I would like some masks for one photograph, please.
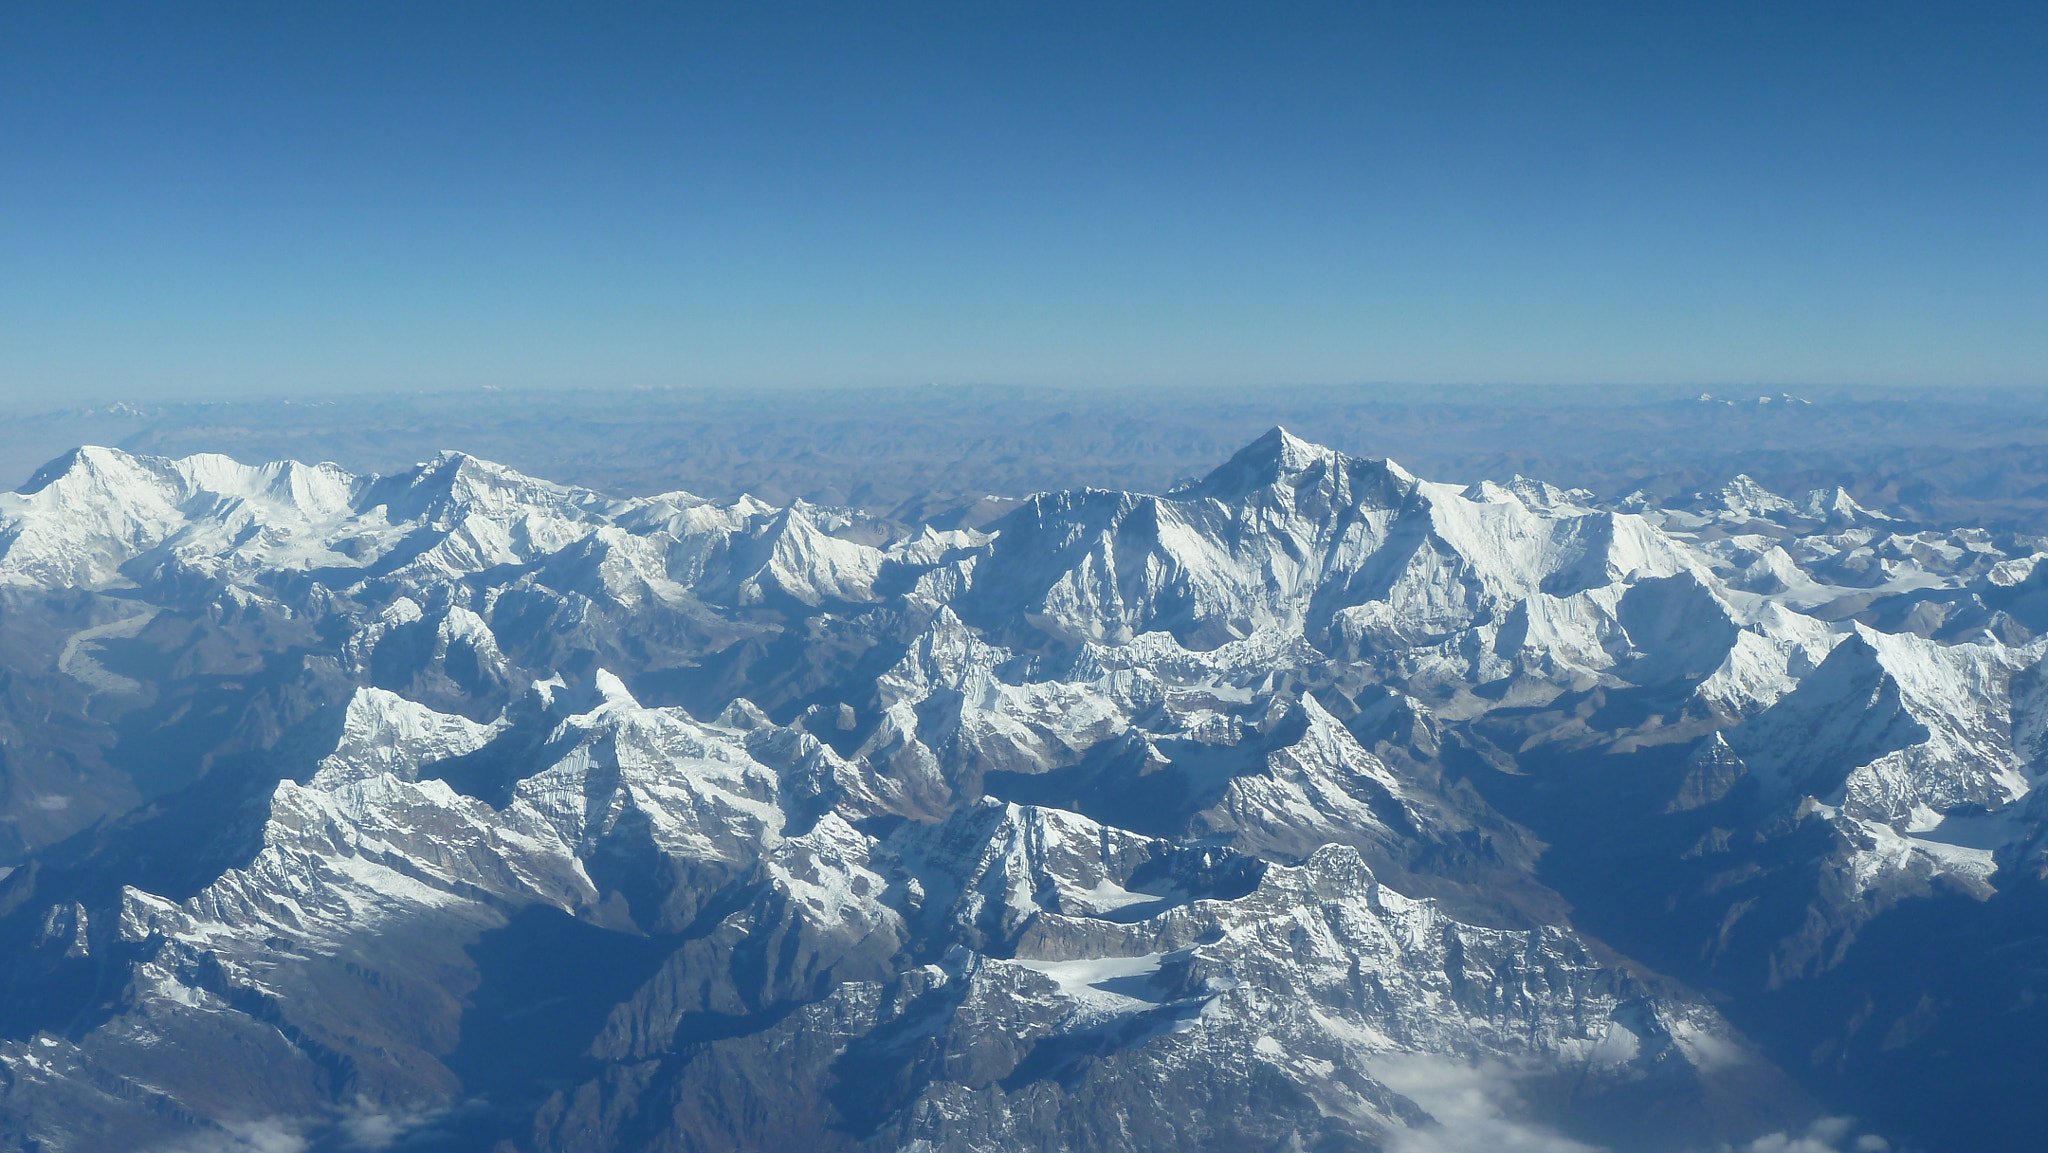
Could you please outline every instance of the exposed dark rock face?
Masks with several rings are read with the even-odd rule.
[[[307,1147],[550,1150],[1443,1149],[1543,1140],[1555,1148],[1710,1149],[1852,1113],[1871,1130],[1933,1148],[1999,1148],[2043,1107],[2014,1086],[2013,1045],[2039,1018],[2044,811],[2031,792],[2048,715],[2028,598],[2038,555],[1898,524],[1834,491],[1783,499],[1746,479],[1684,499],[1613,502],[1528,481],[1448,487],[1272,431],[1203,479],[1161,495],[1092,491],[1034,496],[984,528],[894,527],[852,510],[672,495],[620,501],[451,454],[396,475],[80,449],[0,501],[0,797],[12,869],[0,882],[0,1144],[28,1149]],[[1944,1098],[1973,1101],[1973,1129],[1942,1121]]]

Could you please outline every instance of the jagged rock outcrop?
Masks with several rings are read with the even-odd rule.
[[[1667,506],[1639,496],[1616,506],[1528,479],[1444,486],[1273,430],[1201,480],[1166,494],[1042,493],[982,531],[923,529],[891,541],[852,511],[667,495],[624,500],[544,482],[453,452],[394,476],[79,449],[0,502],[0,741],[15,865],[0,884],[0,1144],[51,1150],[160,1146],[261,1132],[335,1146],[378,1132],[415,1147],[540,1149],[1404,1149],[1519,1138],[1651,1150],[1740,1142],[1833,1112],[1889,1109],[1830,1079],[1910,1059],[1948,1024],[1934,960],[1887,975],[1862,959],[1895,926],[1933,910],[1986,934],[2048,874],[2037,769],[2048,721],[2031,591],[2037,565],[1970,530],[1926,531],[1828,492],[1783,499],[1746,478]],[[1859,992],[1889,1008],[1917,980],[1912,1020],[1870,1040],[1855,1014],[1768,1013],[1805,982],[1822,1006]],[[2001,939],[1997,988],[2032,989],[2026,938]]]

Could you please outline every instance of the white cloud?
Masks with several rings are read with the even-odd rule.
[[[446,1115],[446,1110],[420,1112],[386,1112],[360,1102],[340,1123],[337,1132],[343,1147],[351,1153],[379,1153],[395,1144],[402,1138]]]
[[[312,1147],[308,1134],[322,1138],[322,1148],[338,1148],[346,1153],[381,1153],[447,1114],[446,1110],[420,1112],[388,1111],[359,1102],[338,1119],[270,1118],[257,1121],[225,1122],[219,1128],[191,1135],[154,1149],[150,1153],[305,1153]]]
[[[1414,1054],[1383,1054],[1375,1059],[1370,1072],[1378,1080],[1417,1103],[1440,1123],[1436,1126],[1400,1131],[1393,1136],[1392,1153],[1610,1153],[1517,1117],[1526,1112],[1517,1087],[1522,1073],[1500,1062],[1469,1064],[1445,1057]],[[1892,1153],[1892,1144],[1876,1134],[1861,1131],[1850,1117],[1824,1117],[1801,1129],[1776,1132],[1738,1144],[1723,1144],[1712,1153]]]
[[[1414,1054],[1386,1054],[1375,1059],[1370,1070],[1374,1078],[1417,1103],[1438,1121],[1439,1125],[1396,1132],[1392,1146],[1395,1153],[1598,1153],[1597,1149],[1537,1125],[1513,1119],[1511,1114],[1518,1111],[1517,1072],[1506,1065],[1490,1062],[1472,1065],[1445,1058]]]
[[[171,1145],[160,1147],[159,1153],[305,1153],[309,1144],[295,1125],[276,1119],[224,1123],[219,1130],[191,1136]]]
[[[1844,1117],[1826,1117],[1814,1122],[1803,1131],[1781,1131],[1763,1136],[1738,1146],[1722,1146],[1722,1153],[1890,1153],[1891,1144],[1882,1137],[1872,1133],[1854,1134],[1856,1128],[1852,1119]]]

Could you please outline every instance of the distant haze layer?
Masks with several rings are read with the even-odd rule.
[[[1858,499],[1935,522],[2048,535],[2048,398],[2033,393],[1948,390],[1799,390],[1718,386],[1712,389],[1306,388],[1093,391],[982,387],[785,391],[678,389],[558,392],[463,391],[421,396],[117,405],[17,413],[0,425],[0,476],[11,486],[71,446],[93,443],[170,457],[213,451],[246,460],[334,461],[358,472],[398,472],[447,448],[468,451],[536,475],[624,496],[683,490],[720,500],[748,492],[767,500],[852,506],[901,526],[931,520],[979,524],[1030,492],[1084,486],[1160,492],[1200,473],[1275,423],[1302,430],[1346,452],[1394,459],[1426,475],[1462,481],[1522,475],[1619,499],[1638,489],[1659,498],[1717,486],[1742,473],[1781,493],[1841,485]]]

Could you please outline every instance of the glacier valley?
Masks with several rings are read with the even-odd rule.
[[[2048,557],[2027,538],[1915,521],[1830,489],[1780,495],[1743,476],[1686,496],[1605,498],[1520,477],[1444,485],[1272,430],[1203,477],[1162,494],[1087,489],[1032,495],[981,528],[885,524],[855,509],[672,493],[629,499],[547,482],[455,452],[395,473],[76,449],[0,502],[0,1147],[56,1153],[103,1150],[996,1151],[2034,1149],[2048,1126],[2048,791]]]

